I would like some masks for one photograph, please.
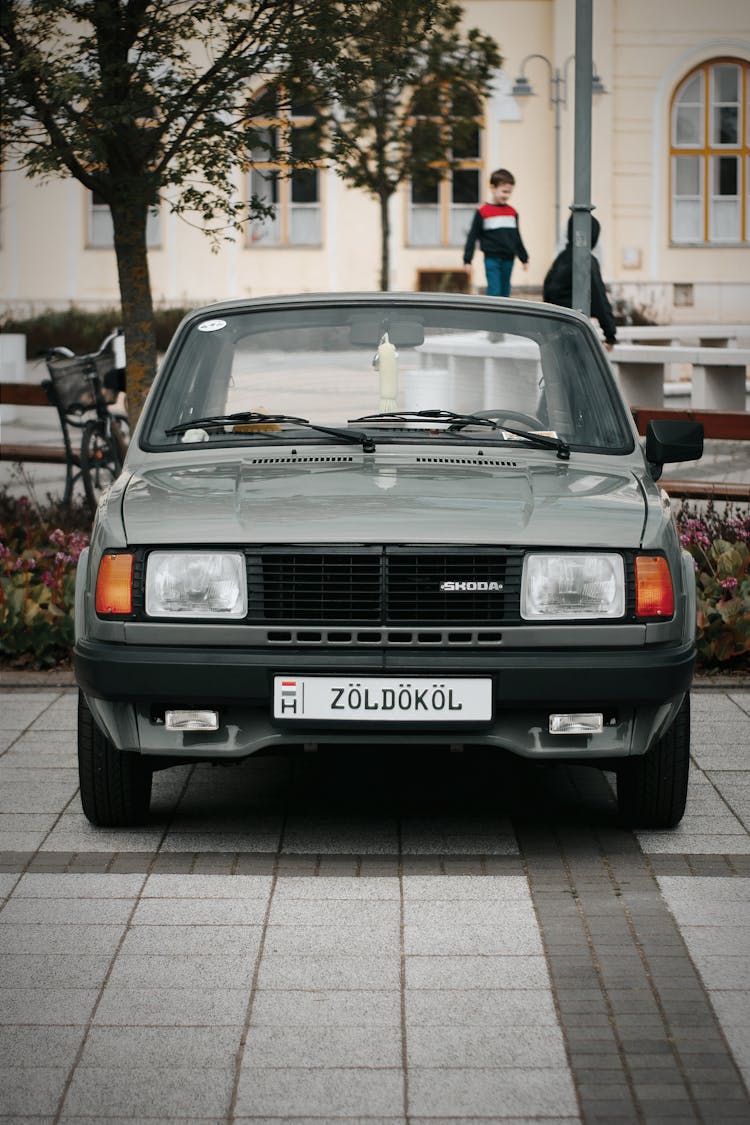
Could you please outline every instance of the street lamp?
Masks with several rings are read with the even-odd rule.
[[[515,82],[511,92],[514,97],[528,97],[536,95],[525,73],[526,64],[533,59],[540,59],[546,64],[549,76],[548,96],[549,106],[555,110],[555,227],[557,244],[561,243],[560,204],[561,182],[560,166],[561,138],[561,122],[560,115],[561,107],[567,107],[568,69],[575,56],[571,54],[561,67],[555,67],[545,55],[538,53],[533,53],[526,56],[521,65],[521,71]],[[606,94],[607,90],[595,69],[592,75],[592,94]]]

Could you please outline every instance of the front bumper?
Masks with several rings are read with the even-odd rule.
[[[690,685],[695,657],[693,645],[624,650],[611,649],[463,652],[416,649],[370,649],[358,652],[285,650],[226,648],[178,648],[116,644],[79,639],[73,655],[77,680],[97,719],[116,746],[162,757],[217,760],[238,759],[268,747],[305,743],[398,742],[418,744],[467,744],[492,746],[528,757],[598,759],[644,753],[671,721]],[[494,714],[489,723],[372,723],[297,723],[272,718],[273,675],[315,675],[491,676]],[[210,707],[220,711],[220,731],[210,734],[167,732],[159,716],[165,707]],[[561,737],[548,735],[549,711],[604,711],[608,716],[603,734]]]

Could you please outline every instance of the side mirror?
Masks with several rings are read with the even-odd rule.
[[[655,480],[659,479],[662,466],[667,463],[700,459],[703,452],[704,432],[702,423],[693,421],[669,419],[670,420],[650,420],[647,425],[646,433],[645,454]]]

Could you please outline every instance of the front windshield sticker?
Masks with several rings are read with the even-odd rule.
[[[213,319],[203,322],[198,325],[198,330],[204,332],[213,332],[221,329],[226,326],[226,321],[222,319]]]

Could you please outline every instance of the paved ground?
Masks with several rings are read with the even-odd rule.
[[[593,769],[520,769],[487,755],[350,750],[285,759],[259,758],[235,768],[183,767],[157,775],[152,823],[140,831],[96,831],[79,812],[74,743],[75,694],[71,688],[11,688],[9,674],[0,695],[0,1123],[103,1121],[239,1123],[520,1123],[750,1122],[750,689],[694,691],[693,770],[688,813],[678,831],[635,835],[617,828],[607,777]]]

